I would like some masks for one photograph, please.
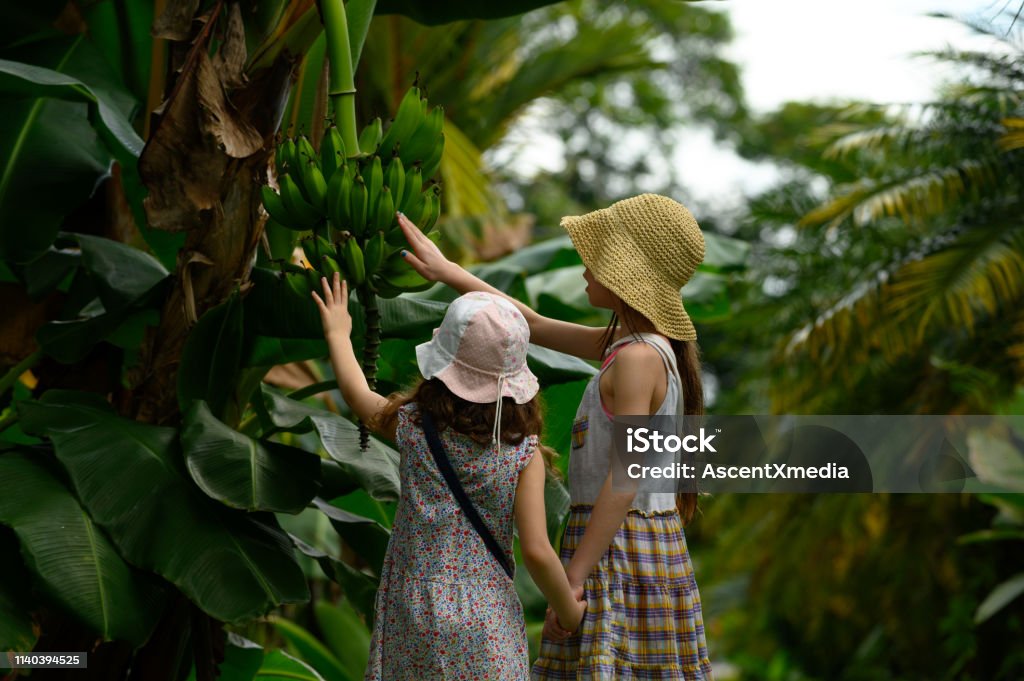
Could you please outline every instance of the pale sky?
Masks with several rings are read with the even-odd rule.
[[[855,3],[826,0],[722,0],[701,4],[730,14],[736,36],[725,56],[739,64],[748,104],[755,111],[770,111],[787,100],[826,101],[849,99],[887,103],[921,102],[931,99],[937,87],[950,73],[931,58],[911,56],[915,52],[950,47],[983,50],[1000,49],[994,39],[979,35],[957,21],[927,17],[928,12],[942,11],[957,16],[994,19],[1005,6],[1016,10],[1022,0],[861,0]],[[683,142],[675,155],[675,163],[694,202],[723,209],[738,205],[744,196],[768,187],[778,175],[773,167],[748,163],[712,139],[708,130],[689,129],[682,132]],[[538,168],[556,169],[562,166],[559,141],[537,139],[538,130],[523,120],[524,127],[532,129],[524,137],[531,139],[515,164],[519,169]]]

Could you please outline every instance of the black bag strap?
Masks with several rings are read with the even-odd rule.
[[[449,460],[439,436],[432,415],[428,412],[420,410],[421,422],[426,439],[436,465],[447,483],[453,495],[467,518],[479,535],[490,552],[498,562],[511,580],[514,576],[514,572],[508,561],[506,556],[476,510],[461,484]]]

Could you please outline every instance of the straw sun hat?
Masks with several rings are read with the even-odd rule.
[[[438,378],[458,397],[474,403],[496,403],[493,441],[497,442],[500,432],[502,397],[511,397],[518,405],[527,402],[540,390],[538,380],[527,366],[527,351],[530,337],[528,324],[520,311],[505,298],[485,292],[471,292],[459,297],[450,304],[442,321],[431,340],[416,347],[417,362],[424,379]]]
[[[643,194],[613,204],[609,207],[579,216],[562,217],[561,224],[568,232],[582,260],[596,280],[653,323],[657,330],[670,338],[689,341],[696,340],[696,331],[683,305],[680,290],[703,260],[705,253],[705,242],[697,223],[688,209],[670,198],[653,194]]]

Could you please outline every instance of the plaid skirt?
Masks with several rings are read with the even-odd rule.
[[[699,594],[679,515],[676,511],[649,513],[631,510],[608,550],[583,584],[588,607],[579,631],[563,642],[543,640],[538,658],[532,668],[532,680],[666,681],[714,681],[707,650]],[[580,505],[572,507],[561,545],[561,561],[567,565],[582,537],[593,507]]]

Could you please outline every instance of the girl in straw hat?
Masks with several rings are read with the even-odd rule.
[[[541,423],[537,380],[525,363],[530,331],[520,312],[503,298],[485,293],[468,294],[452,302],[432,340],[415,348],[423,380],[409,393],[384,397],[369,389],[348,338],[352,327],[346,286],[336,274],[332,285],[323,279],[323,299],[314,292],[342,396],[355,414],[377,432],[396,443],[401,454],[401,494],[381,576],[366,680],[455,681],[459,680],[524,681],[530,677],[524,613],[511,579],[513,523],[518,527],[524,563],[557,614],[558,626],[576,630],[587,604],[575,596],[547,536],[543,493],[546,462],[538,454]]]
[[[513,300],[528,321],[533,343],[602,363],[600,372],[588,383],[574,423],[569,468],[571,512],[562,540],[561,555],[571,586],[590,603],[578,634],[570,636],[549,613],[540,654],[532,670],[532,679],[593,679],[623,681],[638,679],[712,680],[712,672],[706,645],[700,598],[683,530],[696,508],[696,494],[650,493],[624,490],[612,485],[611,465],[614,416],[702,414],[703,404],[696,333],[679,293],[704,257],[704,239],[696,222],[686,207],[664,196],[644,194],[579,217],[567,217],[562,220],[586,268],[584,275],[591,304],[614,311],[608,328],[593,328],[547,318]],[[413,251],[403,257],[424,277],[446,283],[457,290],[501,293],[446,259],[433,243],[401,214],[398,219]]]

